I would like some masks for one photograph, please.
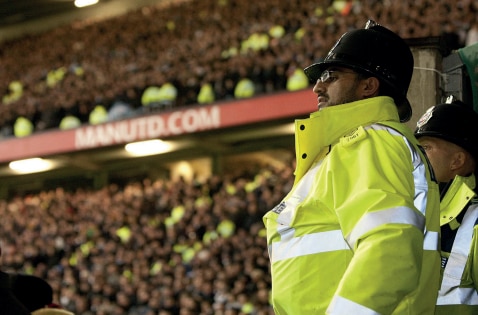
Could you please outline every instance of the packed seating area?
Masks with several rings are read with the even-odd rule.
[[[295,80],[291,78],[312,62],[322,58],[340,34],[349,29],[363,27],[367,19],[371,18],[397,32],[404,38],[436,36],[448,34],[454,48],[466,45],[468,32],[476,33],[476,15],[478,10],[476,1],[459,0],[453,5],[445,0],[409,1],[346,1],[342,0],[316,1],[288,1],[272,0],[253,2],[226,0],[207,0],[203,1],[187,1],[167,8],[146,7],[126,15],[96,22],[76,23],[43,33],[5,42],[0,45],[0,86],[2,90],[2,105],[0,109],[0,135],[5,138],[14,135],[14,124],[19,116],[31,122],[30,130],[21,132],[17,136],[54,128],[70,128],[86,123],[96,123],[106,121],[89,116],[98,104],[100,112],[108,112],[105,119],[114,120],[148,112],[152,108],[166,108],[240,98],[287,89],[298,89],[306,87],[308,83],[301,77]],[[155,87],[156,96],[143,96],[147,87]],[[161,93],[160,99],[150,106],[149,101]],[[248,79],[243,88],[236,89],[242,79]],[[210,89],[202,94],[201,88],[208,84]],[[61,122],[69,115],[70,121]],[[166,91],[158,92],[165,85]]]
[[[272,315],[269,303],[270,278],[268,269],[269,263],[261,216],[279,202],[292,185],[292,168],[285,166],[279,169],[265,168],[258,172],[213,176],[204,183],[145,179],[141,182],[131,182],[122,187],[114,184],[97,191],[82,189],[70,192],[60,188],[0,202],[0,214],[3,219],[0,234],[3,271],[32,274],[46,280],[54,289],[54,301],[78,315],[110,315],[245,314]]]

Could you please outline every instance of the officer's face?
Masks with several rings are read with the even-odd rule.
[[[418,139],[421,145],[424,149],[434,171],[437,181],[445,183],[451,181],[457,174],[460,165],[457,162],[458,153],[464,151],[460,147],[450,142],[434,137],[423,136]]]
[[[321,77],[317,81],[313,89],[314,93],[318,95],[318,108],[319,110],[329,106],[333,106],[347,103],[359,100],[363,98],[359,92],[360,80],[358,80],[358,74],[350,69],[338,67],[331,67],[322,73]]]

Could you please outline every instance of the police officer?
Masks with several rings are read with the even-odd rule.
[[[415,133],[426,153],[432,165],[441,189],[440,221],[441,233],[442,280],[438,298],[436,314],[478,314],[478,241],[477,237],[478,207],[476,180],[475,176],[478,159],[478,114],[470,107],[461,102],[455,102],[451,104],[440,104],[431,108],[419,119]]]
[[[264,216],[271,267],[273,307],[276,315],[293,314],[433,314],[439,285],[440,256],[438,251],[439,235],[439,204],[438,185],[433,180],[426,158],[409,128],[399,121],[408,121],[411,115],[411,106],[406,97],[413,70],[413,54],[400,36],[370,20],[365,28],[347,32],[336,43],[324,60],[306,68],[305,72],[314,84],[313,91],[317,96],[319,110],[311,114],[310,118],[296,121],[296,165],[294,186],[282,202]]]

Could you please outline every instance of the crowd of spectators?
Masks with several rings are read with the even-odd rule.
[[[53,288],[55,301],[77,315],[233,315],[246,314],[273,315],[269,303],[270,278],[268,268],[269,264],[262,216],[283,198],[292,185],[293,177],[290,165],[277,168],[263,167],[260,171],[214,176],[204,182],[179,180],[174,182],[162,179],[146,179],[121,185],[113,184],[98,190],[79,189],[74,191],[67,191],[61,188],[6,200],[0,201],[2,264],[2,271],[30,274],[46,280]]]
[[[315,1],[311,0],[284,1],[280,0],[248,1],[226,0],[204,0],[200,1],[186,1],[166,7],[146,7],[128,14],[101,21],[78,22],[42,33],[4,42],[0,47],[0,86],[3,99],[0,108],[0,136],[11,137],[16,119],[22,116],[31,121],[33,132],[59,127],[62,119],[70,115],[76,117],[80,123],[88,123],[92,111],[98,105],[112,112],[108,119],[118,119],[144,112],[141,97],[146,88],[170,83],[175,87],[174,106],[197,104],[201,87],[209,83],[213,94],[207,101],[227,100],[236,98],[234,89],[241,79],[247,78],[253,82],[254,95],[288,89],[287,81],[296,71],[323,57],[336,39],[336,34],[340,34],[351,28],[363,27],[366,20],[372,18],[400,34],[403,38],[438,36],[445,34],[453,34],[455,48],[466,45],[468,31],[475,28],[478,5],[474,0],[458,0],[451,4],[448,0],[393,1],[371,0],[364,1],[344,0]]]

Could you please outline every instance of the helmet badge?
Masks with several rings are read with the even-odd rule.
[[[427,110],[420,118],[417,123],[417,128],[421,128],[423,125],[427,124],[429,120],[433,115],[433,111],[435,107],[436,106],[433,106]]]

